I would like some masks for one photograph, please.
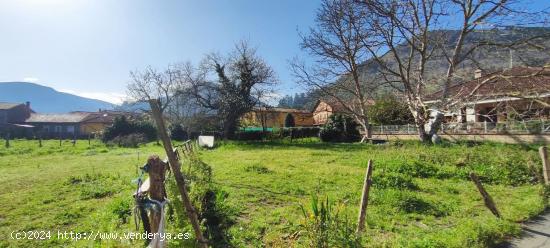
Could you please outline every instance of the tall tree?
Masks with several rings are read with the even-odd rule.
[[[314,58],[314,66],[309,66],[298,59],[294,59],[291,63],[291,67],[295,76],[300,84],[313,91],[319,91],[325,96],[341,104],[359,124],[366,138],[371,137],[367,107],[368,99],[369,83],[363,80],[360,74],[360,65],[367,60],[367,52],[362,41],[363,31],[355,28],[363,19],[363,13],[357,9],[351,0],[334,1],[330,0],[324,0],[317,12],[314,27],[310,28],[308,34],[301,34],[301,47]]]
[[[356,12],[364,13],[359,20],[352,24],[361,35],[361,39],[371,61],[377,65],[378,81],[392,86],[404,96],[418,128],[418,134],[421,141],[430,142],[439,129],[443,118],[442,111],[452,108],[458,102],[449,95],[449,88],[462,78],[457,72],[458,68],[468,61],[475,63],[475,52],[482,47],[504,47],[515,49],[523,45],[530,45],[548,35],[539,35],[526,37],[520,41],[508,42],[499,42],[495,40],[481,39],[475,42],[465,43],[472,35],[487,27],[498,28],[509,26],[544,25],[549,14],[543,12],[533,13],[519,10],[520,4],[528,4],[528,1],[514,0],[408,0],[404,1],[384,0],[360,0],[353,3]],[[445,73],[441,75],[432,75],[428,73],[430,62],[437,58],[445,58]],[[427,105],[428,86],[435,86],[442,92],[434,105]],[[458,30],[458,36],[452,36],[457,32],[445,32],[445,29]]]
[[[145,102],[152,99],[159,99],[160,103],[161,111],[164,111],[178,96],[180,83],[177,69],[171,66],[164,71],[160,71],[149,66],[142,71],[130,71],[130,81],[127,86],[127,94],[137,102]]]
[[[198,104],[204,107],[215,111],[221,122],[225,138],[232,138],[238,127],[240,117],[251,110],[271,90],[270,86],[277,82],[275,74],[271,67],[260,57],[256,54],[256,50],[252,48],[245,42],[241,42],[236,45],[234,51],[227,56],[224,57],[217,54],[212,54],[206,57],[197,70],[188,67],[185,74],[189,85],[188,90],[192,95]]]

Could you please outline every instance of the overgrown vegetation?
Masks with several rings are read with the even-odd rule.
[[[228,233],[228,229],[234,224],[234,216],[233,209],[224,202],[230,194],[216,186],[212,179],[212,168],[207,164],[200,160],[196,151],[184,153],[182,171],[186,176],[187,182],[189,185],[189,193],[198,215],[200,221],[205,228],[204,237],[208,239],[212,247],[230,247],[231,237]],[[171,208],[169,220],[173,221],[176,228],[180,230],[191,230],[184,207],[179,195],[178,187],[174,178],[170,177],[168,180],[168,195],[170,199],[174,199],[170,205]],[[191,244],[191,242],[184,240],[173,242],[179,247]]]
[[[191,196],[199,211],[209,239],[224,247],[308,247],[322,239],[332,247],[351,247],[355,241],[360,242],[360,247],[489,247],[512,235],[518,235],[520,231],[518,222],[535,216],[544,210],[548,203],[548,189],[540,186],[541,164],[536,146],[524,146],[487,143],[446,143],[440,146],[426,146],[416,142],[402,142],[398,145],[324,143],[312,139],[291,141],[283,139],[274,141],[242,142],[220,142],[217,149],[200,151],[198,156],[202,162],[189,163],[186,157],[182,170],[189,175]],[[137,177],[137,166],[141,166],[149,154],[163,154],[163,148],[152,143],[141,145],[137,148],[109,147],[98,141],[78,141],[75,147],[68,141],[63,141],[61,148],[57,140],[44,140],[41,148],[36,140],[12,140],[10,148],[0,147],[0,181],[7,190],[0,192],[0,234],[5,235],[13,231],[31,230],[92,231],[122,233],[136,231],[132,213],[134,186],[131,180]],[[14,240],[1,235],[0,247],[62,246],[81,247],[99,246],[108,247],[134,247],[143,245],[143,241],[97,240]],[[362,236],[355,237],[348,231],[355,229],[357,212],[367,159],[374,160],[373,181],[367,215],[367,228]],[[504,218],[498,220],[483,205],[483,200],[466,174],[471,171],[477,172]],[[192,232],[176,207],[169,207],[172,217],[167,223],[167,232]],[[336,229],[341,232],[324,232],[327,236],[309,236],[325,227],[317,224],[330,219],[330,230]],[[192,247],[195,241],[191,239],[180,243],[171,240],[168,247]],[[178,198],[168,191],[172,206],[177,206]],[[317,197],[317,216],[314,212],[311,194]],[[307,220],[300,206],[304,207]]]
[[[179,124],[175,124],[170,126],[170,138],[173,140],[180,141],[184,141],[190,138],[186,130],[184,130],[183,126]]]
[[[373,105],[369,106],[368,111],[368,115],[372,123],[378,125],[404,125],[414,123],[414,119],[405,101],[398,99],[392,94],[386,94],[381,96],[376,99]]]
[[[345,115],[335,114],[330,116],[328,121],[320,131],[320,137],[322,141],[329,142],[355,142],[360,140],[360,134],[358,129],[358,124],[354,121],[352,117]]]
[[[116,117],[112,126],[105,129],[103,135],[102,140],[107,143],[108,142],[121,146],[126,147],[137,147],[139,144],[152,141],[157,139],[157,135],[155,127],[151,123],[143,121],[138,121],[128,120],[125,116]]]

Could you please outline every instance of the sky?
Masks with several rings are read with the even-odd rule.
[[[203,0],[199,1],[173,0],[0,0],[0,81],[21,81],[34,82],[77,95],[119,103],[124,99],[130,71],[143,69],[148,65],[161,69],[173,63],[189,61],[196,64],[207,54],[213,52],[225,53],[231,50],[237,41],[246,40],[257,48],[257,52],[273,67],[279,79],[278,94],[291,94],[303,90],[295,85],[287,61],[300,54],[298,30],[305,30],[312,25],[319,2],[311,0],[298,1],[290,0],[265,1],[257,0]]]
[[[246,40],[257,49],[258,53],[273,67],[279,78],[278,95],[291,94],[304,90],[294,82],[288,63],[294,56],[305,57],[304,53],[300,51],[298,30],[305,31],[314,24],[315,13],[320,4],[319,0],[173,0],[0,0],[0,81],[23,81],[34,82],[77,95],[119,103],[124,99],[130,71],[143,69],[149,65],[158,69],[166,68],[170,64],[189,61],[196,64],[207,54],[213,52],[225,53],[231,50],[236,42]],[[526,7],[533,10],[550,7],[550,0],[534,0]]]

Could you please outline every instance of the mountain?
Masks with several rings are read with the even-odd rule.
[[[42,113],[64,113],[72,111],[96,111],[100,109],[113,109],[114,105],[104,101],[82,97],[67,93],[57,91],[52,88],[33,83],[23,82],[0,82],[0,102],[24,103],[28,101],[31,103],[31,107],[35,112]]]
[[[544,38],[530,40],[529,45],[515,45],[512,52],[508,47],[488,46],[477,49],[471,56],[473,60],[468,60],[458,66],[455,76],[461,78],[454,83],[473,79],[474,71],[479,68],[486,72],[491,72],[512,67],[531,66],[541,66],[550,63],[550,39]],[[464,41],[464,51],[484,41],[489,41],[493,43],[510,44],[527,39],[528,37],[543,36],[549,37],[550,32],[550,28],[546,27],[510,27],[502,29],[478,30],[470,34]],[[437,48],[428,62],[426,70],[426,78],[437,78],[442,79],[445,74],[447,67],[447,62],[444,54],[450,54],[454,47],[452,46],[459,36],[459,31],[455,30],[439,30],[432,31],[430,35],[435,38],[447,40],[447,46]],[[359,69],[361,78],[364,82],[369,82],[369,84],[377,85],[380,66],[373,60],[368,60],[361,64]],[[321,94],[320,90],[313,90],[308,92],[306,98],[310,100],[302,104],[304,106],[293,106],[297,108],[305,108],[313,105]],[[389,92],[395,92],[395,89],[387,85],[375,87],[370,93],[374,95],[382,95]],[[402,58],[408,54],[408,45],[403,45],[397,48],[399,53]],[[428,93],[433,92],[440,88],[438,82],[426,86]],[[387,62],[392,67],[393,56],[388,53],[381,58]]]

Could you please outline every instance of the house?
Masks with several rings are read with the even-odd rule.
[[[68,138],[78,137],[84,135],[80,130],[82,123],[89,114],[77,113],[55,114],[45,114],[33,113],[25,122],[26,124],[31,125],[35,127],[35,132],[44,138],[55,138],[59,137]]]
[[[513,68],[486,74],[479,70],[475,72],[474,79],[450,87],[448,92],[452,99],[458,99],[461,103],[459,108],[445,110],[446,121],[463,123],[470,122],[486,122],[490,123],[505,122],[511,120],[530,120],[528,119],[546,120],[550,119],[550,67],[515,67]],[[442,96],[442,92],[439,91],[429,96],[430,101],[427,101],[428,104],[436,104],[438,100]]]
[[[247,113],[241,118],[241,125],[247,127],[258,127],[267,128],[280,127],[284,127],[286,116],[289,114],[293,116],[295,122],[295,126],[312,126],[313,122],[312,113],[308,111],[304,110],[292,109],[286,108],[264,107],[258,107]]]
[[[44,137],[54,138],[61,137],[69,138],[76,137],[85,137],[102,133],[104,129],[112,125],[117,116],[130,116],[132,119],[137,114],[117,111],[100,111],[96,112],[85,112],[79,111],[62,114],[41,114],[33,113],[24,123],[34,126],[37,133]]]
[[[29,126],[21,125],[34,111],[30,107],[30,102],[22,103],[12,103],[0,102],[0,133],[13,132],[23,132],[20,130]]]

